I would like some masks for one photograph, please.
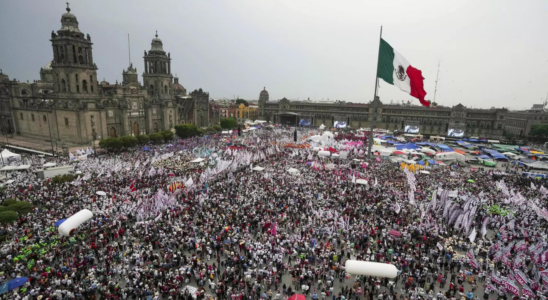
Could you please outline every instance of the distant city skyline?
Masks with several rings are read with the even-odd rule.
[[[510,109],[528,109],[544,100],[548,91],[548,43],[540,28],[548,28],[548,22],[542,14],[548,10],[548,2],[532,0],[525,5],[512,1],[460,1],[456,2],[432,1],[389,3],[363,3],[359,1],[349,1],[343,5],[329,1],[288,1],[264,2],[238,0],[221,3],[165,1],[158,3],[143,1],[93,1],[70,3],[72,11],[78,18],[80,29],[92,36],[95,63],[99,66],[97,81],[122,82],[122,70],[129,66],[127,35],[131,36],[131,59],[142,83],[143,64],[142,53],[147,49],[156,31],[173,59],[172,72],[188,90],[203,88],[214,98],[233,98],[235,94],[244,99],[257,100],[264,85],[269,92],[271,100],[282,99],[339,100],[366,104],[373,96],[380,24],[384,26],[383,38],[401,52],[413,66],[423,71],[428,100],[433,100],[439,60],[441,64],[436,103],[448,106],[460,104],[477,108],[506,107]],[[53,59],[49,34],[59,29],[59,19],[66,6],[65,1],[29,1],[5,1],[0,17],[1,33],[0,68],[6,74],[23,82],[40,79],[38,70]],[[380,82],[379,96],[383,103],[419,102],[394,87]]]

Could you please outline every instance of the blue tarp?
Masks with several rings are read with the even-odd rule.
[[[479,155],[478,158],[485,159],[489,159],[492,158],[487,155]]]
[[[3,294],[9,291],[19,287],[26,283],[28,280],[28,278],[26,277],[19,277],[4,283],[0,286],[0,294]]]
[[[469,139],[470,142],[479,142],[479,140],[475,139]]]
[[[395,146],[397,150],[408,149],[416,149],[420,148],[416,145],[412,143],[407,143],[409,144],[405,144],[395,145]]]
[[[505,156],[499,152],[495,150],[485,148],[482,150],[492,156],[494,159],[501,160],[509,161],[509,159]]]
[[[385,141],[385,142],[391,144],[395,144],[399,142],[394,141]]]
[[[439,165],[435,160],[431,159],[427,161],[429,162],[428,163],[431,165]]]
[[[417,163],[420,165],[425,165],[425,161],[422,160]]]
[[[420,145],[422,146],[426,145],[431,147],[435,147],[435,144],[427,142],[418,142],[420,143],[416,143],[416,145]]]
[[[468,144],[464,141],[454,141],[459,145],[463,145]]]
[[[56,227],[58,227],[65,221],[67,220],[65,219],[60,219],[62,220],[58,220],[55,224]]]
[[[441,150],[445,152],[452,151],[454,150],[446,145],[442,144],[438,144],[437,147]]]

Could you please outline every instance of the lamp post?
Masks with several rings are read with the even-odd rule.
[[[95,146],[96,142],[95,142],[97,138],[97,134],[94,130],[92,133],[93,140],[92,143],[94,154],[94,158],[97,158],[96,150]]]
[[[46,120],[48,124],[49,133],[51,148],[52,155],[55,156],[55,153],[53,145],[52,133],[51,132],[50,119],[49,115],[46,115]],[[49,108],[50,107],[47,103],[46,95],[44,93],[42,97],[43,103],[44,105]],[[52,110],[49,111],[52,112]]]

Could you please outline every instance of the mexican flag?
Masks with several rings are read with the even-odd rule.
[[[425,100],[426,93],[423,86],[423,81],[422,72],[410,65],[408,61],[399,53],[394,50],[386,41],[381,38],[379,51],[377,77],[382,79],[389,84],[395,85],[405,92],[418,99],[423,106],[430,107],[430,101]]]

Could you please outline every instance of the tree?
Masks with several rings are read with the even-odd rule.
[[[109,137],[100,141],[99,144],[100,147],[109,151],[114,151],[122,149],[124,146],[122,141],[118,138]]]
[[[7,209],[18,213],[19,215],[23,215],[28,213],[32,211],[32,206],[29,202],[19,201],[9,206],[8,205]]]
[[[154,143],[162,143],[164,141],[164,137],[159,133],[154,133],[149,135],[150,140]]]
[[[233,129],[235,128],[237,123],[235,118],[224,118],[220,120],[220,126],[224,129]]]
[[[3,206],[7,206],[17,203],[18,201],[14,199],[6,199],[2,204]]]
[[[438,106],[437,102],[432,102],[431,104],[433,107]]]
[[[219,132],[222,131],[222,127],[220,125],[216,125],[212,127],[214,128],[214,129]]]
[[[174,135],[174,133],[172,131],[168,130],[163,130],[165,131],[161,131],[160,133],[163,137],[165,142],[167,142],[173,139]]]
[[[142,145],[147,144],[150,142],[150,138],[146,135],[138,135],[137,137],[138,143]]]
[[[202,135],[206,132],[202,129],[200,128],[197,128],[197,135]]]
[[[120,140],[125,148],[129,148],[134,147],[138,144],[138,140],[136,137],[127,135],[128,136],[124,136],[120,137]]]
[[[188,138],[197,135],[197,127],[193,124],[182,124],[175,126],[176,134],[182,139]]]
[[[247,101],[243,99],[237,99],[236,101],[236,105],[239,106],[240,104],[244,104],[247,107],[249,107],[249,105],[248,101]]]
[[[531,128],[530,135],[539,138],[544,138],[548,137],[548,124],[535,124],[531,126]]]
[[[0,224],[10,224],[18,220],[19,218],[18,214],[16,212],[12,211],[3,211],[5,212],[0,212]]]

